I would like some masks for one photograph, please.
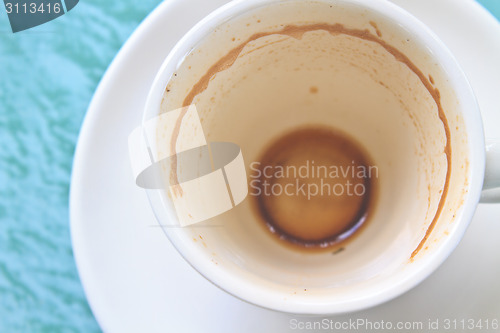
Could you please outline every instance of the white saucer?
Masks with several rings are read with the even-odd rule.
[[[71,228],[74,253],[82,282],[91,307],[104,332],[289,332],[292,316],[265,310],[243,302],[218,289],[193,270],[173,248],[157,224],[144,192],[134,185],[128,159],[127,136],[141,121],[142,110],[148,90],[157,70],[172,46],[195,22],[226,1],[170,0],[162,3],[139,27],[118,54],[102,80],[90,106],[82,129],[75,157],[71,190]],[[477,319],[500,319],[500,205],[480,205],[469,230],[458,248],[438,271],[416,288],[395,300],[367,311],[331,318],[337,322],[360,318],[372,321],[422,321],[425,329],[429,319]],[[495,136],[500,123],[500,24],[485,10],[472,0],[395,0],[398,4],[411,12],[432,28],[450,48],[464,68],[476,92],[482,109],[487,136]],[[298,321],[313,320],[299,317]]]

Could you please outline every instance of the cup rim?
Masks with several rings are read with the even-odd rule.
[[[388,19],[400,23],[401,27],[419,36],[431,51],[450,79],[450,83],[465,111],[462,113],[467,128],[469,151],[469,191],[464,201],[462,211],[456,222],[458,226],[454,230],[433,255],[414,263],[397,282],[391,281],[372,287],[372,293],[346,301],[318,299],[314,303],[310,296],[296,297],[292,300],[283,301],[283,294],[275,290],[269,285],[252,283],[242,276],[221,268],[215,270],[210,262],[199,256],[193,245],[170,228],[162,228],[174,247],[191,266],[209,281],[226,292],[242,300],[261,307],[281,312],[310,315],[327,315],[347,313],[365,309],[388,301],[415,287],[439,267],[453,251],[462,238],[472,218],[480,198],[484,178],[485,160],[485,151],[484,134],[480,111],[472,88],[464,72],[451,52],[432,30],[414,16],[390,1],[382,0],[235,0],[218,8],[199,22],[179,40],[162,64],[149,91],[144,111],[143,123],[147,121],[147,115],[159,108],[165,87],[178,66],[197,43],[207,36],[218,26],[230,18],[249,10],[256,9],[270,4],[296,1],[334,3],[346,3],[359,5]],[[146,191],[155,216],[160,223],[162,218],[154,208],[161,206],[158,194]],[[167,213],[169,219],[176,219],[176,214],[170,211]]]

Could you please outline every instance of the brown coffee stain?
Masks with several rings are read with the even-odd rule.
[[[375,30],[378,37],[382,37],[382,34],[377,25],[374,21],[370,21],[369,23]]]
[[[280,137],[268,146],[259,160],[259,171],[252,175],[251,185],[253,189],[259,188],[259,194],[254,196],[255,206],[262,221],[270,232],[280,240],[288,242],[292,249],[312,251],[332,251],[332,247],[338,247],[354,237],[370,219],[376,200],[376,186],[378,171],[372,172],[373,166],[367,153],[357,142],[346,134],[323,126],[309,126],[296,129]]]
[[[443,192],[440,199],[436,213],[423,238],[417,247],[412,253],[410,259],[413,259],[423,247],[430,236],[442,212],[449,188],[451,173],[451,136],[448,121],[442,107],[440,97],[440,93],[438,89],[434,88],[429,80],[423,73],[406,55],[396,48],[380,38],[380,36],[372,34],[368,29],[363,30],[357,29],[347,28],[341,24],[319,23],[306,25],[288,25],[279,30],[273,31],[256,33],[236,47],[231,50],[214,64],[207,71],[192,88],[186,97],[183,102],[183,106],[189,106],[193,101],[196,96],[206,90],[211,79],[216,74],[229,68],[233,65],[246,45],[258,39],[275,34],[288,36],[300,40],[306,32],[322,30],[328,32],[334,36],[341,34],[357,38],[376,43],[382,47],[388,52],[393,55],[396,60],[406,65],[417,76],[428,91],[435,102],[438,109],[438,115],[443,125],[447,141],[443,153],[446,154],[447,164],[447,172]],[[172,135],[171,148],[171,152],[175,155],[175,148],[179,133],[180,125],[186,112],[182,112],[177,120],[174,131]],[[177,160],[173,157],[172,164],[171,178],[178,184],[177,173]],[[179,185],[179,192],[182,196],[182,190]]]

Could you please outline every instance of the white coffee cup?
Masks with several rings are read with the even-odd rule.
[[[376,209],[364,229],[337,254],[329,252],[309,253],[295,251],[282,245],[263,228],[251,203],[251,191],[245,201],[228,211],[199,223],[181,227],[174,203],[175,197],[167,188],[147,191],[151,205],[167,236],[183,257],[207,279],[234,296],[257,305],[279,311],[302,314],[336,314],[363,309],[390,300],[415,286],[433,272],[456,247],[471,220],[483,189],[500,186],[500,143],[492,141],[485,145],[481,116],[473,91],[459,65],[445,46],[424,24],[392,3],[382,0],[247,0],[231,2],[206,17],[183,37],[165,60],[152,86],[145,109],[144,130],[149,142],[136,145],[146,147],[148,157],[168,156],[179,151],[179,146],[194,147],[202,131],[207,142],[222,141],[239,144],[248,173],[267,143],[287,131],[307,124],[331,126],[352,136],[369,152],[379,170]],[[193,122],[193,132],[185,131],[174,139],[184,142],[171,147],[172,133],[151,120],[185,106],[186,101],[196,106],[199,119]],[[296,36],[283,33],[287,27],[319,24],[324,26]],[[186,98],[211,67],[227,54],[231,54],[198,88],[199,93]],[[138,153],[132,153],[133,164],[143,167],[151,162]],[[202,199],[213,200],[211,193],[202,193]],[[337,29],[331,33],[324,29],[336,25]]]

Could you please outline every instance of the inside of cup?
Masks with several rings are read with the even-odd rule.
[[[214,270],[227,273],[247,281],[257,281],[267,288],[297,295],[319,294],[323,297],[351,297],[354,290],[360,294],[376,281],[390,281],[411,265],[428,258],[440,250],[457,227],[469,184],[468,140],[462,114],[463,110],[451,79],[422,38],[402,28],[392,19],[361,6],[341,1],[290,1],[276,2],[233,16],[198,43],[173,72],[162,99],[160,113],[182,107],[193,87],[222,58],[233,52],[235,56],[211,76],[206,87],[193,97],[192,103],[196,105],[207,141],[233,142],[240,146],[249,177],[252,163],[257,161],[268,143],[293,129],[309,125],[327,126],[348,134],[363,146],[377,169],[376,205],[364,228],[356,237],[342,245],[342,250],[315,252],[296,251],[284,245],[265,228],[252,203],[252,189],[244,202],[224,214],[190,227],[165,229],[178,248],[188,248],[187,253],[212,265]],[[161,206],[153,209],[173,211],[167,191],[154,191],[161,199]],[[312,28],[297,35],[285,33],[290,26]],[[157,149],[167,149],[164,137],[158,132]]]

